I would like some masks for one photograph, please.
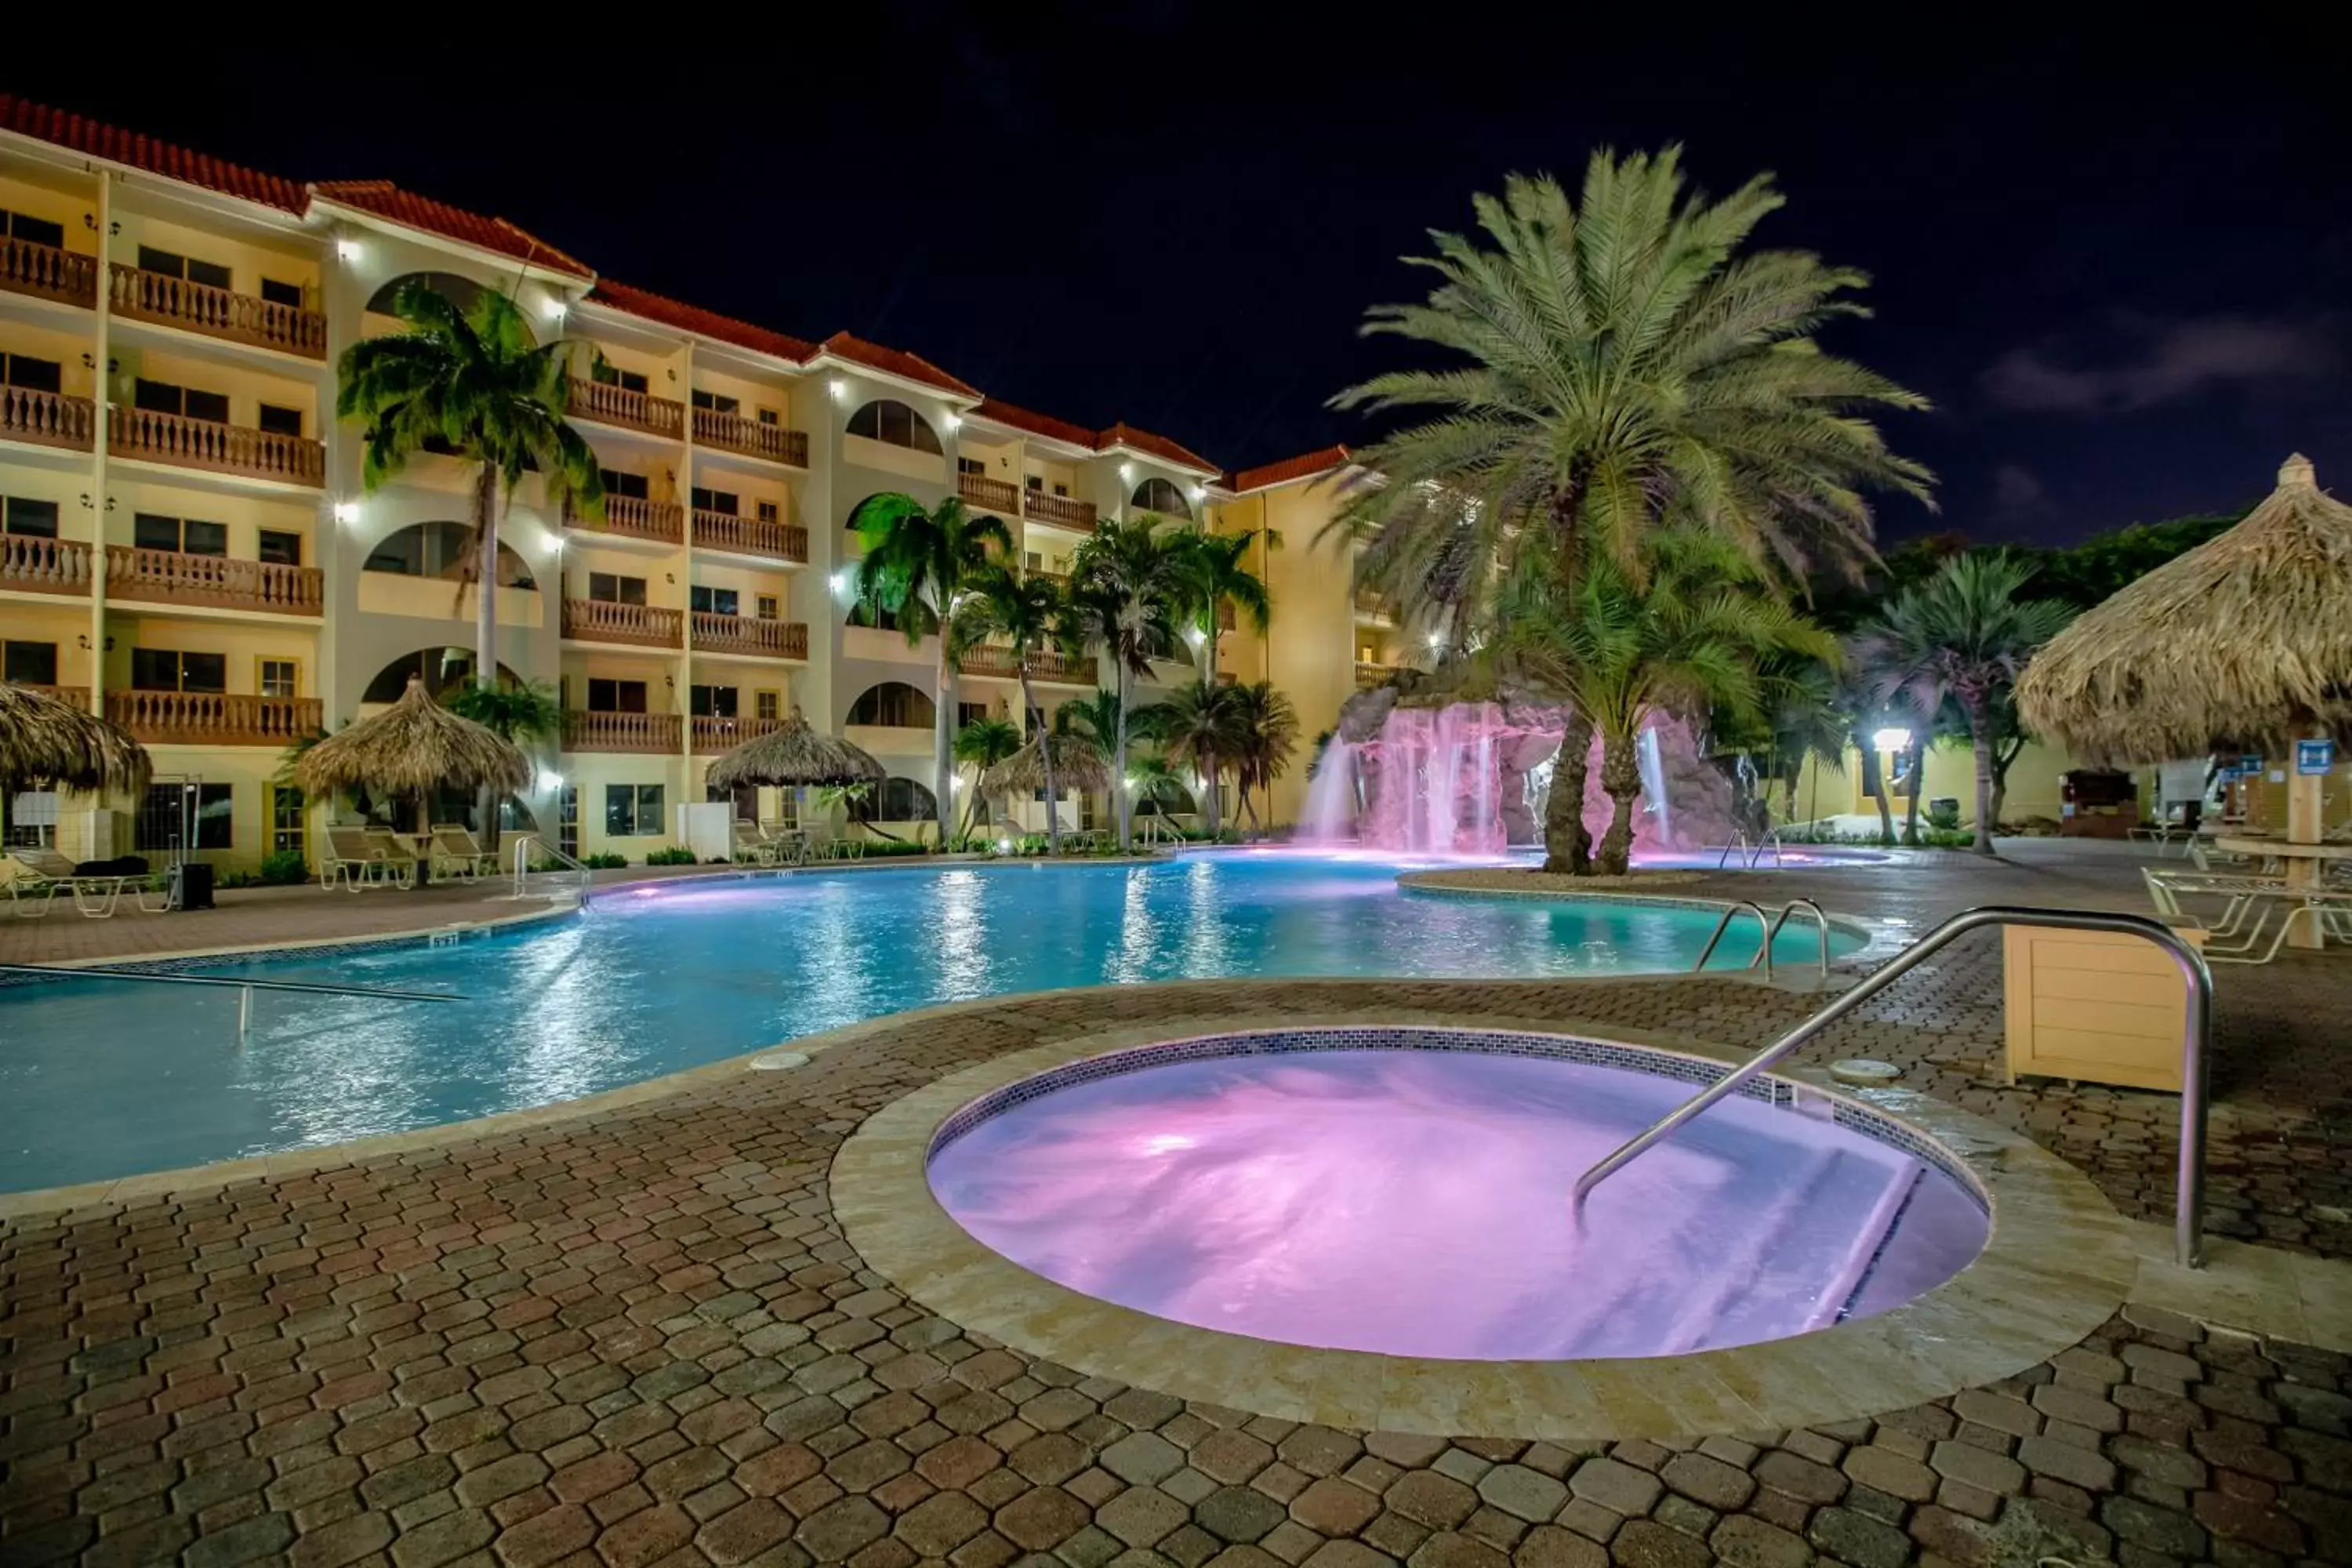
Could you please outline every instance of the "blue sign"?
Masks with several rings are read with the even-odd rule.
[[[2236,772],[2242,777],[2257,777],[2263,772],[2263,759],[2258,754],[2244,754],[2240,757]]]
[[[2331,772],[2335,759],[2335,747],[2332,739],[2299,739],[2295,744],[2295,771],[2300,776],[2325,775]]]

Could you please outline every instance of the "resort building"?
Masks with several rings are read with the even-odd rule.
[[[673,841],[676,805],[702,799],[706,763],[795,710],[883,759],[892,776],[867,808],[885,826],[929,815],[936,650],[852,613],[853,509],[874,492],[900,489],[929,504],[952,494],[1008,523],[1024,570],[1060,574],[1097,521],[1143,511],[1207,529],[1273,529],[1280,545],[1254,551],[1276,603],[1268,637],[1238,626],[1219,640],[1221,675],[1275,681],[1296,703],[1304,738],[1331,725],[1341,700],[1411,652],[1386,620],[1351,600],[1343,547],[1318,539],[1350,474],[1344,448],[1233,475],[1171,438],[1118,423],[1097,430],[1001,402],[918,355],[844,334],[810,342],[620,283],[511,224],[373,180],[298,183],[0,95],[0,626],[7,680],[58,689],[122,723],[152,752],[158,778],[143,802],[19,797],[8,828],[83,860],[184,848],[226,868],[310,847],[328,810],[279,781],[289,746],[394,700],[413,675],[441,689],[473,676],[476,603],[467,577],[471,469],[429,456],[371,491],[354,426],[335,419],[336,359],[355,340],[401,328],[387,308],[402,282],[422,277],[460,302],[485,287],[508,291],[546,331],[577,342],[572,421],[593,446],[608,494],[601,521],[558,512],[527,479],[502,521],[497,608],[500,667],[561,691],[566,729],[525,805],[542,835],[570,852],[642,855]],[[962,717],[1019,709],[1010,660],[985,647],[964,658],[953,697]],[[1109,681],[1093,658],[1049,659],[1033,684],[1046,710]],[[1142,690],[1195,678],[1197,651],[1174,646]],[[1303,751],[1273,803],[1286,820],[1303,791]],[[742,814],[789,814],[772,791]],[[1102,803],[1071,802],[1068,819],[1091,818]]]

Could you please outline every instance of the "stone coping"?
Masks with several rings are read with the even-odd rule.
[[[1296,1347],[1178,1324],[1075,1292],[1030,1273],[968,1236],[935,1200],[926,1178],[927,1155],[943,1122],[978,1096],[1087,1057],[1197,1036],[1334,1027],[1458,1026],[1458,1019],[1387,1011],[1317,1016],[1196,1016],[1088,1035],[1006,1055],[935,1079],[868,1119],[835,1155],[830,1190],[842,1231],[864,1259],[916,1300],[961,1325],[1088,1373],[1284,1419],[1350,1427],[1539,1438],[1612,1439],[1653,1433],[1725,1434],[1832,1423],[1945,1396],[2016,1373],[2080,1342],[2122,1304],[2140,1268],[2128,1226],[2080,1172],[1992,1123],[1916,1092],[1885,1090],[1847,1097],[1952,1149],[1978,1177],[1993,1207],[1986,1250],[1960,1274],[1902,1308],[1785,1340],[1670,1357],[1474,1363]],[[1662,1042],[1622,1029],[1574,1035],[1728,1064],[1738,1054],[1690,1042]],[[1479,1028],[1563,1037],[1562,1023],[1480,1019]],[[1789,1076],[1822,1088],[1816,1074]]]
[[[1399,873],[1399,888],[1411,894],[1466,899],[1614,902],[1701,910],[1718,914],[1741,903],[1753,902],[1773,914],[1788,907],[1756,900],[1742,900],[1713,896],[1682,896],[1650,891],[1630,880],[1609,879],[1590,889],[1576,887],[1499,888],[1472,879],[1475,872],[1427,870]],[[1872,966],[1893,956],[1919,934],[1903,921],[1869,919],[1838,910],[1823,910],[1833,931],[1862,939],[1862,946],[1832,957],[1832,969]],[[1659,872],[1659,877],[1686,877],[1691,883],[1703,879],[1706,872]],[[1739,972],[1723,971],[1726,978]]]
[[[455,935],[460,939],[490,935],[519,927],[570,918],[582,912],[583,906],[575,900],[550,900],[550,907],[505,916],[446,921],[435,925],[373,933],[219,946],[59,961],[28,967],[59,970],[117,969],[131,973],[156,972],[241,959],[315,956],[338,951],[371,949],[419,942]],[[0,975],[0,989],[15,984],[53,984],[34,975]]]

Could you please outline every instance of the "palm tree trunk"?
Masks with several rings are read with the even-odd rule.
[[[1981,855],[1993,856],[1992,826],[1995,795],[1993,778],[1995,740],[1993,736],[1989,694],[1981,690],[1963,694],[1969,718],[1975,770],[1975,797],[1976,818],[1974,851]]]
[[[1891,846],[1895,842],[1883,769],[1878,753],[1868,735],[1857,729],[1852,734],[1862,769],[1864,792],[1874,801],[1881,823],[1881,845]]]
[[[475,489],[476,523],[480,550],[477,571],[477,663],[474,680],[478,689],[488,689],[495,685],[498,672],[496,609],[499,478],[496,468],[484,462]],[[477,805],[482,847],[494,855],[499,847],[499,795],[486,784],[478,792]],[[429,831],[429,822],[419,826]]]
[[[935,848],[943,854],[947,848],[948,825],[952,810],[954,761],[952,753],[953,721],[956,701],[955,673],[947,626],[943,618],[940,626],[937,674],[938,700],[935,711]]]
[[[1037,741],[1041,748],[1041,758],[1047,807],[1049,854],[1059,856],[1059,841],[1057,794],[1049,731],[1041,719],[1037,726]],[[1020,688],[1023,698],[1024,724],[1030,716],[1040,712],[1034,702],[1026,654],[1024,650],[1020,666]]]
[[[1582,818],[1585,782],[1593,726],[1581,713],[1570,714],[1554,763],[1546,806],[1544,829],[1547,855],[1542,870],[1578,876],[1591,875],[1591,838]]]
[[[1202,754],[1202,771],[1205,791],[1202,802],[1208,833],[1213,840],[1220,836],[1222,827],[1218,760],[1213,751],[1204,751]]]
[[[1924,738],[1915,738],[1907,748],[1908,764],[1906,774],[1910,788],[1906,799],[1906,820],[1904,842],[1908,847],[1918,847],[1918,827],[1925,742]]]
[[[1121,660],[1114,686],[1118,701],[1115,730],[1115,752],[1113,775],[1110,781],[1118,845],[1122,853],[1131,852],[1131,823],[1129,797],[1126,784],[1128,741],[1128,687],[1129,679],[1126,664]]]
[[[1612,803],[1612,818],[1602,838],[1593,868],[1601,876],[1624,876],[1629,868],[1634,799],[1641,789],[1637,749],[1633,733],[1609,735],[1603,741],[1601,782]]]
[[[2005,801],[2006,779],[2011,767],[2021,752],[2025,742],[2020,739],[2004,751],[1999,742],[1994,742],[1992,750],[1992,773],[1990,811],[1992,826],[1997,829],[2000,821]]]

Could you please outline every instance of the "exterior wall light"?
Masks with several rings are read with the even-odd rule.
[[[1427,642],[1430,648],[1433,652],[1440,650],[1444,647],[1445,638],[1442,632],[1433,631],[1427,635]]]
[[[960,430],[963,421],[961,415],[950,412],[944,416],[943,423],[948,431],[952,434]]]
[[[1204,634],[1197,625],[1186,628],[1184,635],[1187,641],[1196,648],[1200,647],[1204,639]]]
[[[1881,752],[1893,752],[1906,750],[1911,743],[1912,732],[1908,728],[1890,727],[1875,731],[1872,737],[1874,747]]]
[[[846,568],[835,570],[829,574],[828,583],[833,593],[837,595],[845,595],[850,590],[853,579],[850,572]]]
[[[346,263],[356,263],[362,257],[362,247],[358,241],[349,238],[342,238],[336,241],[336,253],[339,258]]]
[[[1191,500],[1196,503],[1203,501],[1207,499],[1207,492],[1204,486],[1196,484],[1190,487],[1188,493]]]
[[[352,501],[342,501],[333,504],[332,512],[335,522],[344,526],[354,525],[360,521],[361,510],[359,503]]]
[[[849,384],[845,378],[834,377],[829,384],[831,395],[836,402],[846,402],[850,393]]]
[[[568,309],[566,301],[560,297],[551,297],[543,306],[544,312],[548,319],[560,323],[564,318]]]

